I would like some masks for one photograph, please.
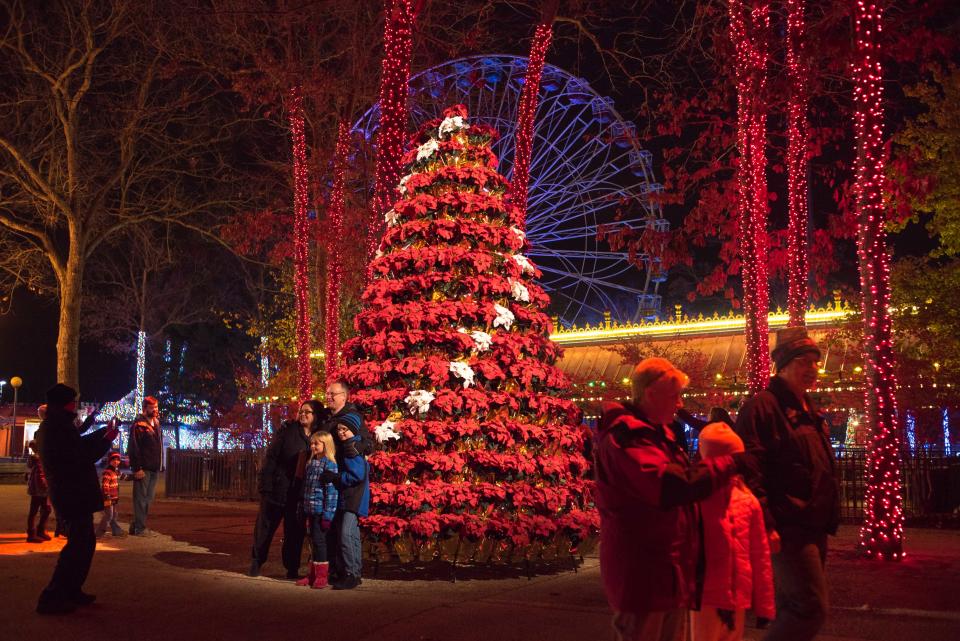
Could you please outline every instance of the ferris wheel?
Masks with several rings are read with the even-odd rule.
[[[527,253],[542,272],[540,283],[552,298],[548,311],[566,325],[598,322],[607,310],[620,321],[655,315],[661,306],[657,286],[667,278],[658,255],[643,254],[632,264],[625,252],[615,252],[596,237],[600,229],[629,227],[636,230],[668,231],[669,226],[654,195],[663,189],[654,179],[651,153],[641,148],[633,124],[622,119],[611,98],[599,96],[586,81],[551,65],[545,65],[542,75],[539,107],[536,116],[528,195],[527,232],[530,247]],[[499,169],[509,180],[512,174],[516,120],[527,63],[525,56],[493,55],[460,58],[420,72],[410,79],[410,115],[412,129],[439,115],[443,109],[458,102],[467,106],[470,119],[490,125],[501,134],[493,149],[501,161]],[[379,123],[379,109],[376,104],[354,123],[353,132],[372,145]]]

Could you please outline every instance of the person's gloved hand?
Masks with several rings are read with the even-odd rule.
[[[320,525],[322,531],[326,532],[330,530],[332,523],[330,520],[321,518]]]
[[[717,611],[718,617],[727,629],[731,631],[735,629],[734,611],[726,609],[719,609],[718,607]]]
[[[339,475],[334,472],[329,470],[325,470],[320,474],[319,478],[320,482],[325,484],[330,483],[336,484],[339,480]]]
[[[741,474],[747,479],[761,476],[760,466],[756,456],[749,452],[737,452],[732,455],[737,469],[737,473]]]
[[[345,458],[350,458],[360,456],[356,445],[356,441],[352,440],[342,442],[343,453]]]

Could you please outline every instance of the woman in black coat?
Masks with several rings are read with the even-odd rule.
[[[50,497],[58,517],[66,520],[68,542],[61,551],[51,580],[39,598],[37,612],[41,614],[60,614],[70,612],[78,606],[91,604],[95,597],[82,591],[93,557],[96,541],[92,514],[104,509],[100,484],[95,464],[109,449],[118,432],[114,424],[83,436],[75,424],[76,416],[76,391],[64,384],[58,384],[47,392],[47,411],[35,437],[42,467],[46,475]]]
[[[261,498],[260,507],[254,531],[250,576],[259,576],[262,564],[266,561],[272,539],[281,521],[284,527],[282,557],[287,577],[293,579],[299,578],[301,554],[305,533],[305,520],[297,513],[303,482],[303,468],[309,449],[309,438],[326,419],[329,413],[319,401],[309,400],[300,405],[297,420],[284,421],[274,435],[264,457],[258,485]]]

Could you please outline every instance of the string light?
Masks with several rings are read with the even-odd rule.
[[[288,109],[292,139],[294,178],[294,285],[296,316],[296,341],[298,376],[298,391],[300,400],[306,400],[312,397],[312,371],[309,357],[310,351],[310,328],[308,262],[308,222],[307,217],[308,195],[308,172],[305,135],[305,125],[302,104],[301,86],[297,85],[290,89]]]
[[[951,444],[949,408],[944,407],[942,411],[942,430],[944,442],[944,452],[946,456],[951,456],[952,452]]]
[[[912,454],[916,449],[916,418],[913,410],[907,410],[905,422],[907,426],[905,430],[909,449]]]
[[[261,378],[261,385],[264,389],[268,386],[270,377],[269,364],[269,356],[267,352],[267,342],[268,340],[266,336],[261,336],[261,354],[260,358]],[[262,419],[261,428],[265,431],[270,429],[269,418],[269,402],[262,403]]]
[[[341,122],[339,126],[334,161],[334,178],[330,198],[328,212],[325,312],[325,339],[324,352],[332,356],[325,363],[326,380],[328,384],[333,380],[339,367],[340,335],[340,289],[343,276],[342,249],[341,238],[343,231],[344,197],[344,178],[349,148],[349,129],[346,122]]]
[[[788,146],[786,160],[788,188],[788,296],[789,326],[803,326],[808,294],[807,231],[808,206],[807,161],[809,132],[806,119],[809,73],[807,66],[804,27],[804,0],[787,0],[787,44],[786,61],[787,75],[790,89],[787,110]]]
[[[868,555],[890,560],[900,560],[903,554],[903,518],[899,458],[900,440],[896,428],[897,407],[890,312],[889,257],[886,244],[884,197],[884,144],[882,130],[884,115],[879,36],[882,26],[882,11],[876,4],[858,0],[856,7],[855,31],[857,59],[853,68],[855,123],[857,149],[855,188],[858,218],[858,239],[864,336],[865,412],[871,440],[868,456],[864,522],[860,531],[860,545]]]
[[[767,198],[765,145],[766,141],[766,68],[769,55],[766,44],[766,37],[769,26],[769,5],[762,1],[748,10],[742,0],[732,0],[729,4],[731,38],[735,46],[735,74],[738,93],[738,145],[740,161],[737,171],[739,228],[743,301],[746,320],[745,337],[747,352],[748,388],[755,393],[767,387],[769,376],[768,333],[767,315],[769,295],[767,277]]]
[[[367,258],[369,279],[369,263],[379,246],[384,215],[392,206],[398,195],[396,190],[401,174],[402,160],[407,113],[408,88],[413,44],[412,38],[415,15],[414,0],[385,0],[384,56],[378,106],[380,113],[375,164],[375,182],[373,204],[367,228]]]
[[[142,414],[143,403],[145,392],[145,361],[146,339],[146,332],[141,329],[138,333],[137,347],[136,368],[136,378],[134,404],[135,414]]]
[[[532,43],[518,109],[518,119],[515,137],[515,155],[509,201],[519,210],[521,227],[525,227],[525,217],[527,206],[527,197],[535,118],[536,112],[539,102],[539,89],[546,53],[552,38],[552,16],[550,22],[545,21],[538,25]]]

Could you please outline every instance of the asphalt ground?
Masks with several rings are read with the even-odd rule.
[[[353,591],[309,590],[282,579],[284,572],[279,560],[279,532],[261,578],[247,578],[255,504],[157,499],[147,524],[159,537],[102,538],[85,589],[99,596],[96,604],[66,616],[40,617],[34,611],[37,596],[48,580],[63,540],[28,545],[23,531],[28,502],[24,485],[0,486],[0,640],[76,641],[114,639],[152,640],[228,639],[232,641],[308,637],[318,639],[448,641],[611,639],[610,614],[601,589],[597,557],[589,555],[575,571],[570,564],[526,568],[462,567],[453,572],[448,564],[402,565],[384,562],[377,570],[368,562],[361,587]],[[907,530],[907,559],[899,564],[866,560],[855,554],[856,528],[846,526],[832,542],[828,563],[832,610],[821,639],[954,641],[960,638],[960,532],[951,530]],[[129,518],[130,485],[122,485],[121,523]],[[760,639],[759,631],[748,630],[747,639]]]

